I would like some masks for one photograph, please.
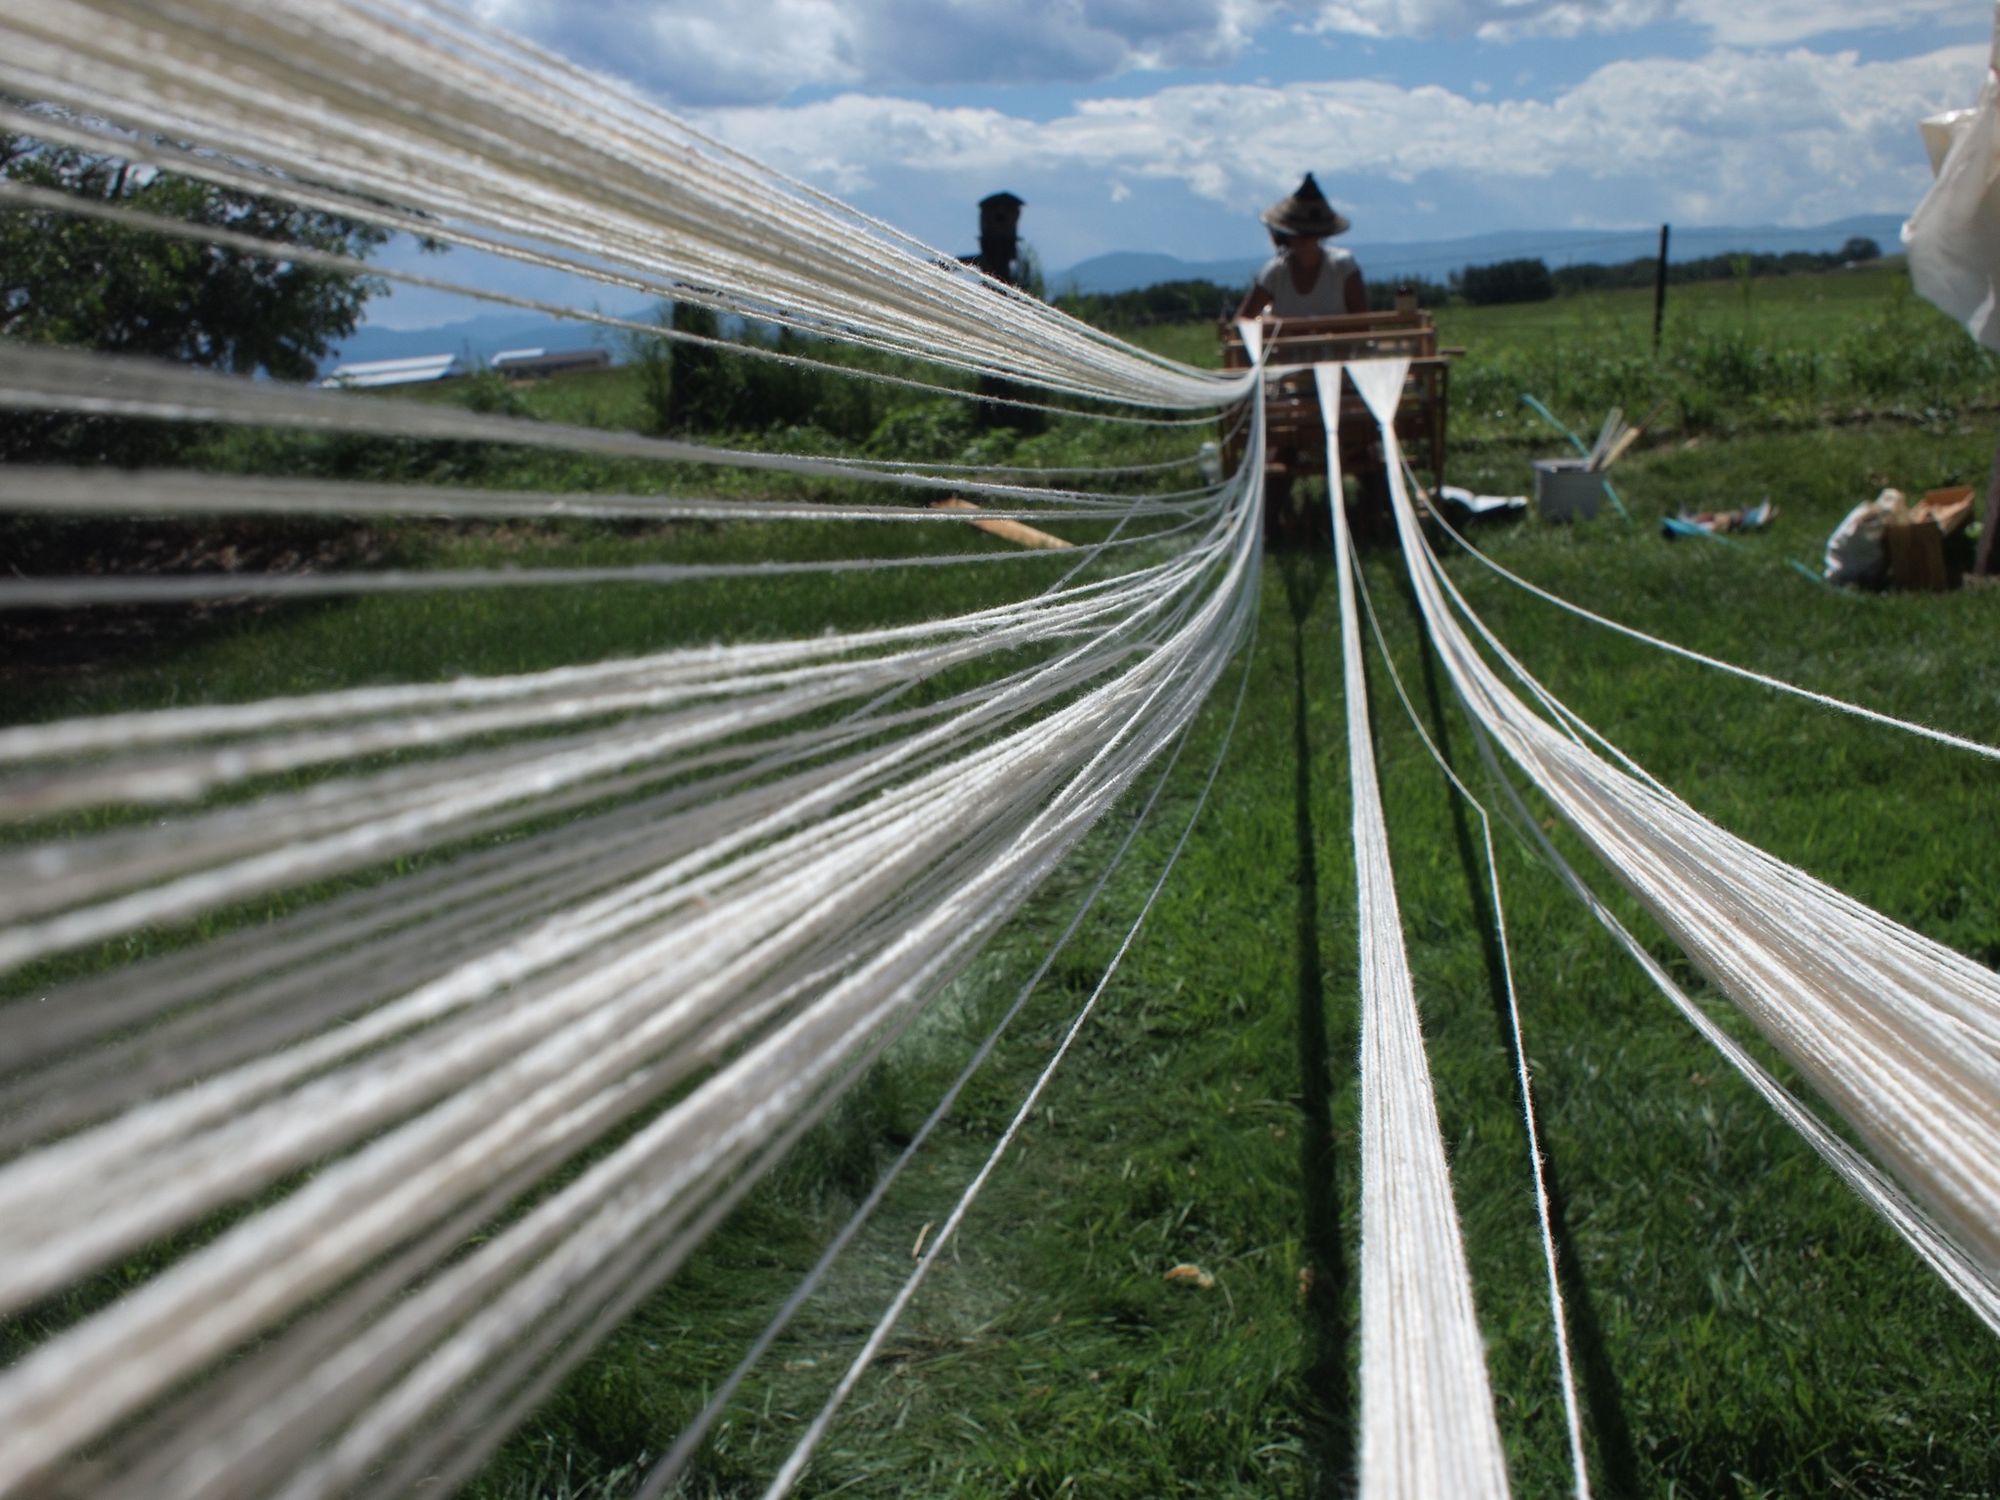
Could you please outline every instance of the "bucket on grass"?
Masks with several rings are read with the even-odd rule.
[[[1590,518],[1597,514],[1604,495],[1602,472],[1589,469],[1583,457],[1534,460],[1536,510],[1544,521],[1564,521]]]

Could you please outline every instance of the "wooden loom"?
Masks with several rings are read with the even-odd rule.
[[[1433,488],[1442,485],[1445,460],[1449,359],[1460,351],[1439,349],[1436,325],[1428,311],[1414,308],[1266,322],[1267,363],[1265,461],[1268,475],[1282,479],[1325,472],[1325,430],[1310,368],[1314,363],[1408,355],[1412,364],[1394,426],[1412,467],[1429,476]],[[1353,388],[1343,385],[1340,425],[1344,462],[1352,472],[1381,468],[1380,443],[1374,420]],[[1221,323],[1222,362],[1225,369],[1244,370],[1252,364],[1234,320]],[[1239,424],[1224,445],[1225,464],[1231,470],[1242,458],[1247,429]]]

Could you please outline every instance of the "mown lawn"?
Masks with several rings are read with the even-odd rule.
[[[1324,557],[1277,554],[1267,564],[1241,722],[1224,746],[1234,674],[1197,727],[1136,847],[987,1070],[715,1434],[686,1493],[758,1494],[908,1267],[920,1230],[941,1220],[1125,934],[1218,755],[1223,769],[1184,856],[1068,1066],[828,1442],[802,1494],[996,1496],[1338,1496],[1352,1488],[1358,1345],[1354,900],[1333,577]],[[1728,1071],[1520,844],[1503,837],[1501,874],[1550,1166],[1597,1491],[1601,1496],[1984,1496],[2000,1491],[2000,1362],[1991,1337]],[[1787,385],[1713,421],[1679,407],[1617,475],[1636,520],[1482,533],[1491,555],[1558,592],[1658,634],[1874,707],[2000,742],[2000,590],[1929,596],[1852,595],[1799,577],[1842,512],[1880,487],[1981,483],[1992,452],[1990,368],[1941,404],[1914,385],[1869,399],[1835,330],[1904,318],[1945,347],[1887,272],[1676,291],[1688,357],[1658,373],[1631,296],[1454,314],[1446,338],[1469,346],[1452,477],[1480,489],[1524,490],[1531,453],[1560,451],[1516,401],[1529,388],[1591,428],[1605,404],[1697,389],[1695,355],[1737,327],[1775,362],[1818,349],[1829,373],[1818,398]],[[1991,765],[1729,681],[1568,619],[1458,556],[1453,575],[1497,633],[1567,702],[1710,816],[1930,936],[2000,964],[2000,863]],[[623,1495],[747,1344],[1060,931],[1138,808],[1125,806],[824,1129],[510,1441],[472,1490],[483,1497]],[[1051,580],[1048,559],[878,576],[865,599],[819,579],[677,592],[634,587],[365,601],[259,616],[38,694],[8,717],[545,665],[731,633],[792,631],[958,607]],[[1373,659],[1369,692],[1406,929],[1517,1495],[1566,1493],[1569,1483],[1527,1166],[1473,827],[1430,761]],[[399,543],[434,560],[647,557],[768,551],[771,538],[698,528],[447,535],[412,527]],[[921,402],[903,420],[933,458],[1045,463],[1162,456],[1200,433],[1134,440],[1065,424],[1038,438],[972,432]],[[1476,788],[1482,781],[1447,686],[1428,664],[1396,559],[1371,555],[1365,576],[1419,714]],[[1781,508],[1773,529],[1733,544],[1660,539],[1658,516],[1769,497]],[[643,423],[628,394],[609,380],[524,394],[544,414]],[[1210,1291],[1162,1280],[1183,1261],[1215,1277]],[[641,482],[639,469],[571,476],[584,488]],[[552,461],[533,460],[513,482],[561,485]],[[1690,970],[1634,915],[1635,930],[1690,984]],[[847,543],[788,531],[802,554]]]

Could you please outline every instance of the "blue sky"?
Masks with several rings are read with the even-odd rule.
[[[973,249],[976,199],[1003,187],[1028,200],[1022,230],[1052,271],[1111,250],[1159,250],[1196,260],[1256,254],[1264,244],[1254,214],[1310,169],[1354,221],[1356,241],[1425,240],[1503,229],[1820,223],[1858,213],[1908,213],[1929,180],[1917,119],[1975,98],[1993,34],[1990,0],[731,0],[475,0],[479,12],[633,88],[652,101],[950,252]],[[374,320],[412,325],[433,315],[424,299],[403,293]]]

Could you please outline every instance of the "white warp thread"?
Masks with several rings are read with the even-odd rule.
[[[1157,406],[1213,409],[1248,383],[1196,373],[1126,346],[808,193],[604,80],[586,79],[528,48],[434,7],[388,0],[338,6],[319,0],[184,0],[166,7],[102,0],[8,0],[0,6],[0,84],[17,97],[61,103],[80,117],[40,129],[125,155],[169,159],[175,169],[361,219],[742,312],[1072,393]],[[131,140],[132,129],[224,152],[213,157]],[[401,212],[399,204],[425,204],[423,217]]]
[[[497,444],[975,495],[993,514],[1112,522],[1041,595],[935,621],[679,651],[503,678],[371,688],[0,730],[0,816],[34,818],[227,797],[192,812],[15,844],[0,859],[0,968],[116,941],[358,877],[367,882],[273,922],[54,990],[55,1008],[15,1004],[25,1066],[4,1086],[11,1158],[0,1164],[0,1308],[21,1308],[181,1229],[213,1234],[107,1307],[39,1344],[0,1376],[0,1495],[38,1487],[85,1449],[104,1496],[321,1495],[453,1485],[622,1311],[677,1263],[1184,731],[1249,629],[1258,545],[1250,483],[1146,495],[1052,487],[1050,472],[751,453],[234,380],[139,361],[0,345],[0,406]],[[0,1],[0,88],[61,107],[5,116],[45,138],[461,244],[1067,396],[1172,413],[1212,411],[1248,386],[1134,350],[989,281],[474,20],[401,0]],[[925,519],[886,507],[552,496],[15,472],[0,478],[0,503],[57,511],[668,515],[782,521]],[[30,585],[15,601],[347,588],[332,579]],[[743,568],[667,563],[653,578],[724,578]],[[567,569],[509,583],[648,576]],[[371,575],[360,588],[431,586],[426,578]]]
[[[1143,499],[951,477],[960,470],[744,453],[218,380],[132,362],[0,347],[0,402],[16,407],[493,442],[986,495],[1024,514],[1183,515],[1190,532],[1141,536],[1169,553],[1123,575],[956,619],[477,682],[396,687],[0,732],[0,809],[15,817],[249,791],[245,805],[8,852],[0,964],[14,965],[511,830],[525,858],[510,872],[481,855],[347,897],[257,945],[224,943],[93,985],[37,1044],[49,1050],[166,1016],[162,1095],[119,1086],[118,1050],[80,1060],[74,1109],[52,1084],[30,1098],[44,1127],[83,1130],[0,1166],[0,1306],[18,1307],[157,1237],[311,1169],[307,1181],[0,1374],[0,1495],[35,1485],[69,1452],[100,1444],[105,1494],[196,1497],[451,1483],[617,1313],[683,1255],[1187,725],[1244,634],[1255,573],[1255,488]],[[252,191],[1058,393],[1167,411],[1210,410],[1253,384],[1184,370],[1076,325],[478,21],[401,0],[0,0],[0,87],[78,112],[38,119],[44,134]],[[1569,820],[1940,1217],[1942,1231],[1866,1163],[1824,1153],[1991,1319],[2000,1033],[1992,977],[1705,824],[1657,784],[1604,763],[1582,741],[1599,738],[1503,656],[1561,731],[1514,699],[1456,625],[1449,582],[1431,561],[1418,593],[1461,695]],[[1372,1076],[1424,1084],[1373,1094],[1371,1247],[1407,1243],[1457,1269],[1364,1310],[1364,1479],[1372,1494],[1504,1494],[1505,1482],[1409,985],[1367,737],[1350,564],[1341,569]],[[622,1142],[464,1254],[464,1237],[621,1126]],[[883,712],[896,695],[949,669],[989,674],[932,711]],[[252,783],[394,752],[436,757],[278,790]],[[1385,1130],[1435,1157],[1411,1199],[1379,1154]],[[648,811],[626,841],[591,819],[537,831],[594,803]],[[221,992],[254,1030],[209,1038],[199,997]],[[1357,371],[1394,453],[1387,374]],[[1438,1338],[1384,1333],[1411,1307]],[[1391,465],[1414,582],[1420,551]],[[1413,1388],[1450,1409],[1412,1410]]]
[[[1095,497],[1114,505],[1130,497],[1041,486],[983,482],[939,471],[885,469],[874,463],[833,456],[806,456],[722,448],[687,441],[474,412],[461,408],[334,389],[307,389],[250,380],[143,358],[41,347],[0,340],[0,408],[56,411],[386,437],[495,443],[613,458],[716,465],[832,480],[867,481],[941,492],[987,495],[1018,503],[1039,498],[1082,505]]]
[[[636,1088],[639,1101],[796,1012],[632,1147],[634,1170],[700,1162],[659,1179],[660,1204],[678,1203],[821,1096],[819,1080],[910,1005],[920,984],[996,922],[1198,706],[1241,631],[1256,533],[1240,500],[1204,547],[1144,583],[1083,584],[1040,603],[1067,634],[1096,617],[1103,633],[958,716],[985,724],[1040,677],[1111,676],[1079,700],[910,781],[886,782],[883,770],[921,754],[943,731],[912,734],[771,813],[761,800],[744,828],[439,977],[332,1034],[245,1064],[0,1169],[1,1297],[12,1303],[370,1132],[388,1133],[96,1319],[39,1349],[0,1381],[0,1422],[28,1437],[0,1456],[0,1486],[25,1480],[63,1452],[348,1273],[419,1224],[604,1125],[604,1089]],[[513,1343],[551,1298],[579,1288],[630,1235],[590,1209],[615,1183],[595,1177],[502,1252],[454,1273],[427,1302],[371,1326],[306,1394],[286,1394],[251,1433],[293,1432],[271,1451],[300,1456],[305,1435],[350,1412],[358,1424],[298,1480],[308,1494],[334,1491],[412,1431],[482,1367],[478,1351]],[[792,982],[737,1018],[717,1003],[819,950],[830,979],[857,960],[863,967],[801,1011],[808,990]],[[404,831],[428,838],[446,815],[492,806],[511,784],[437,797],[418,776]],[[249,1453],[218,1438],[163,1492],[206,1494]],[[910,927],[888,919],[942,857],[964,870]],[[284,843],[240,868],[228,890],[255,891],[313,846]],[[763,665],[852,654],[853,640],[740,649]],[[602,735],[555,754],[608,770],[629,766],[636,747]],[[180,909],[145,888],[97,916],[98,930]],[[1006,631],[947,621],[947,650],[1005,649]],[[287,721],[264,710],[185,711],[178,732],[213,732],[219,720]],[[398,1387],[396,1350],[460,1329]],[[621,664],[563,674],[554,706],[630,667]],[[877,959],[839,957],[841,931],[880,933]],[[509,1290],[470,1338],[459,1320],[511,1280]],[[728,649],[669,657],[669,665],[741,664]],[[205,813],[229,839],[252,838],[256,822]],[[532,1269],[560,1241],[574,1273]],[[841,796],[873,784],[886,790],[830,817]],[[346,712],[357,695],[324,695],[308,712]],[[366,690],[364,707],[396,706],[402,690]],[[508,697],[551,692],[546,676],[519,682]],[[1179,616],[1149,653],[1130,645]],[[871,634],[874,643],[926,634],[906,628]],[[508,701],[483,684],[469,701]],[[979,829],[1021,827],[997,843]],[[716,712],[667,732],[683,738]],[[1077,792],[1049,801],[1066,774]]]
[[[462,590],[630,585],[656,586],[727,579],[779,578],[823,574],[1053,561],[1048,552],[1010,548],[1002,551],[709,564],[632,564],[592,567],[335,570],[291,574],[209,573],[143,578],[47,576],[27,581],[0,580],[0,609],[92,607],[113,604],[171,604],[238,599],[291,599],[360,597]],[[1102,543],[1079,544],[1063,550],[1067,556],[1092,556],[1112,548],[1152,544],[1163,533],[1153,532]]]
[[[292,243],[262,239],[211,225],[201,225],[11,181],[0,181],[0,203],[52,211],[169,237],[209,244],[278,262],[308,264],[354,276],[368,276],[617,331],[633,338],[712,348],[734,355],[834,373],[853,379],[1035,411],[1067,413],[1067,409],[1042,402],[969,389],[857,365],[837,363],[788,350],[700,334],[655,321],[650,322],[498,291]],[[0,129],[12,129],[31,137],[49,129],[50,120],[33,112],[0,106]],[[1094,420],[1158,427],[1186,426],[1206,419],[1145,417],[1115,412],[1096,412]],[[1013,466],[925,465],[929,470],[959,468],[1022,472]],[[1042,472],[1133,472],[1137,466],[1117,466],[1102,470],[1038,470]]]
[[[1827,708],[1995,760],[2000,760],[2000,748],[1859,705],[1708,655],[1619,622],[1566,599],[1513,572],[1472,545],[1440,515],[1433,513],[1435,521],[1459,547],[1494,573],[1539,598],[1593,624],[1690,661]]]
[[[731,1371],[647,1475],[633,1500],[658,1500],[680,1476],[717,1420],[725,1413],[737,1389],[824,1280],[842,1254],[940,1123],[949,1115],[963,1089],[984,1064],[1082,924],[1147,823],[1185,747],[1184,737],[1167,757],[1153,789],[1119,845],[1040,964],[911,1137],[842,1226]],[[1246,649],[1245,676],[1255,645],[1255,619]]]
[[[1504,1497],[1509,1490],[1480,1333],[1404,944],[1371,740],[1353,575],[1354,561],[1341,495],[1338,437],[1342,365],[1321,363],[1314,370],[1327,438],[1328,483],[1341,611],[1341,638],[1357,882],[1361,991],[1362,1321],[1360,1486],[1368,1500],[1433,1500],[1437,1496]],[[1357,383],[1378,378],[1392,409],[1406,374],[1408,361],[1352,368]]]
[[[1833,1132],[1742,1045],[1701,1008],[1587,885],[1549,840],[1503,772],[1484,733],[1474,724],[1473,733],[1492,774],[1508,799],[1510,820],[1527,845],[1536,850],[1563,883],[1636,962],[1659,991],[1860,1198],[1879,1214],[1994,1333],[2000,1334],[2000,1302],[1993,1277],[1977,1265],[1906,1192],[1850,1144]]]
[[[1556,1353],[1558,1378],[1563,1402],[1576,1500],[1591,1500],[1580,1400],[1577,1391],[1549,1194],[1545,1159],[1506,924],[1505,911],[1490,818],[1485,806],[1466,786],[1426,730],[1391,655],[1373,606],[1362,569],[1355,567],[1355,584],[1380,658],[1412,728],[1460,798],[1467,802],[1479,818],[1484,859],[1493,906],[1495,935],[1507,1001],[1511,1040],[1528,1147]]]
[[[146,516],[252,515],[403,516],[422,518],[472,518],[858,522],[963,527],[965,512],[900,504],[681,498],[666,495],[490,490],[146,470],[105,472],[52,466],[10,465],[0,475],[0,506],[20,512]],[[1044,490],[1027,491],[1017,502],[981,505],[978,517],[1039,523],[1182,516],[1210,510],[1221,485],[1191,491],[1114,496],[1071,493],[1056,499]],[[948,466],[910,466],[896,471],[934,473]]]
[[[863,1344],[764,1493],[766,1500],[783,1500],[803,1474],[836,1415],[880,1351],[929,1272],[952,1238],[1080,1035],[1143,926],[1187,844],[1225,760],[1240,713],[1249,678],[1246,670],[1221,744],[1181,834],[1128,931],[1085,1002],[987,1158],[964,1190],[922,1255],[871,1330]]]
[[[1477,621],[1429,550],[1403,480],[1390,403],[1370,400],[1390,462],[1391,492],[1412,586],[1447,671],[1468,711],[1710,980],[1814,1086],[1926,1209],[1978,1284],[1969,1300],[1988,1322],[2000,1291],[2000,976],[1889,919],[1723,830],[1653,783],[1623,771],[1528,709],[1481,657],[1458,620]],[[1523,667],[1503,655],[1509,671],[1532,685]]]

